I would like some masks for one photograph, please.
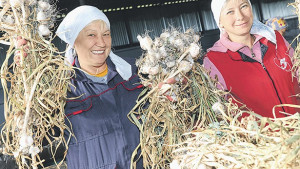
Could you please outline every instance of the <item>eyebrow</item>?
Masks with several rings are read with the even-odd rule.
[[[93,29],[88,29],[86,30],[85,31],[85,32],[92,31],[98,31]],[[106,32],[111,31],[108,29],[105,31],[103,32]]]
[[[97,31],[93,29],[88,29],[86,30],[85,31],[85,32],[92,31]]]
[[[248,2],[244,2],[239,5],[248,4],[250,4]]]
[[[247,2],[242,2],[239,6],[246,4],[250,4]],[[224,10],[228,10],[226,11],[231,10],[234,8],[228,8],[226,9],[226,7]]]

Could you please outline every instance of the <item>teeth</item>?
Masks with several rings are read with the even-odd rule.
[[[105,52],[103,51],[92,51],[92,53],[97,54],[101,54]]]

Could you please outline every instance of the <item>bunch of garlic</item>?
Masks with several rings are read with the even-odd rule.
[[[139,69],[139,73],[146,75],[146,78],[142,78],[143,85],[153,87],[159,83],[162,79],[165,79],[173,75],[171,74],[179,70],[184,74],[188,73],[192,68],[194,64],[194,60],[200,56],[201,47],[199,43],[200,35],[192,29],[187,30],[186,32],[182,33],[176,29],[172,28],[169,30],[165,30],[159,37],[155,37],[153,41],[149,35],[143,35],[145,36],[138,35],[137,39],[139,40],[141,48],[145,51],[142,57],[137,60],[136,64]],[[175,84],[168,88],[174,93],[170,93],[173,99],[171,100],[176,100],[176,95],[173,91],[178,91],[179,85]],[[180,72],[174,76],[175,80],[180,82],[183,81],[184,77]]]
[[[34,156],[41,152],[39,148],[38,147],[34,145],[34,141],[32,136],[31,135],[33,134],[27,135],[29,134],[22,134],[21,136],[20,134],[19,145],[20,145],[18,150],[14,152],[13,153],[14,157],[16,158],[21,154],[30,154]]]
[[[182,60],[180,62],[186,61],[186,63],[180,65],[185,68],[185,73],[189,71],[187,62],[191,64],[190,69],[193,64],[194,60],[200,55],[201,47],[199,43],[200,37],[194,30],[190,29],[184,33],[181,33],[174,29],[170,29],[172,30],[167,30],[160,35],[160,37],[156,37],[153,41],[147,34],[143,37],[139,35],[137,37],[140,43],[141,48],[146,51],[137,63],[137,65],[140,69],[142,74],[148,74],[153,76],[148,77],[153,80],[158,73],[157,68],[159,68],[161,72],[168,73],[175,69],[181,64],[177,61],[182,54],[187,50],[189,51],[186,57]]]
[[[49,0],[41,0],[37,2],[37,14],[36,18],[39,23],[40,23],[38,27],[38,31],[41,36],[49,36],[51,33],[50,29],[54,27],[55,14],[55,10],[49,2]]]
[[[3,7],[7,4],[7,1],[11,7],[18,8],[25,5],[32,5],[36,4],[37,0],[0,0],[0,6]]]

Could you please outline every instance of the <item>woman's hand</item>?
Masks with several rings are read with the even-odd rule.
[[[178,99],[174,98],[174,95],[172,98],[172,93],[169,92],[169,90],[171,87],[171,85],[176,83],[177,82],[175,78],[173,77],[168,79],[167,78],[166,82],[161,82],[158,84],[158,88],[159,88],[161,94],[165,96],[168,100],[172,102],[176,102],[177,100]],[[181,84],[184,85],[187,83],[187,79],[185,76],[182,81],[181,79]]]
[[[14,61],[18,67],[20,65],[21,57],[26,58],[28,54],[27,53],[29,48],[27,44],[27,40],[20,36],[17,37],[17,41],[16,45],[17,51],[15,52]]]

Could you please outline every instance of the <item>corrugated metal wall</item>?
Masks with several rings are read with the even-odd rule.
[[[110,18],[112,24],[111,28],[112,30],[113,46],[117,46],[128,45],[131,43],[138,43],[137,37],[138,34],[143,34],[146,32],[152,37],[161,35],[161,31],[171,26],[178,28],[180,28],[184,31],[189,28],[193,28],[198,31],[206,31],[210,30],[217,29],[217,26],[214,20],[212,13],[210,9],[201,9],[199,6],[191,4],[181,5],[173,5],[151,8],[145,8],[135,11],[127,11],[126,15],[127,17],[126,19],[118,17],[114,17]],[[278,16],[287,17],[295,16],[293,6],[288,6],[287,8],[288,3],[294,2],[292,0],[284,0],[286,1],[267,2],[253,3],[254,18],[256,19],[264,21],[272,17]],[[262,13],[259,13],[259,4],[262,9]],[[125,31],[129,29],[130,35]],[[126,27],[126,22],[128,22],[129,27]],[[133,40],[130,43],[129,39]],[[108,18],[110,15],[108,12]],[[199,18],[202,17],[202,20]]]
[[[265,2],[261,2],[262,10],[263,8],[262,12],[263,20],[267,20],[270,18],[278,16],[284,17],[288,17],[295,16],[295,12],[294,14],[295,9],[291,6],[288,6],[289,3],[296,2],[293,0],[284,0],[282,1],[278,1],[270,3]]]

